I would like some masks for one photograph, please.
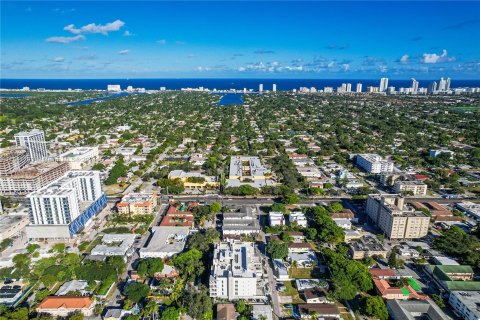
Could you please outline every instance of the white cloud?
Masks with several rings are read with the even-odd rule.
[[[238,71],[242,72],[246,71],[246,68],[244,67],[240,67],[239,66]]]
[[[136,34],[129,32],[131,31],[126,30],[125,32],[124,30],[123,36],[130,37],[128,36],[133,36]]]
[[[385,65],[382,65],[378,66],[379,71],[383,73],[387,72],[388,71],[388,67]]]
[[[108,35],[109,32],[119,31],[121,27],[125,25],[124,21],[118,20],[118,19],[112,22],[111,22],[104,25],[99,24],[91,23],[80,28],[76,28],[74,24],[71,24],[64,27],[64,30],[68,31],[74,34],[89,33],[99,33],[104,35]]]
[[[446,49],[443,49],[441,56],[435,53],[424,53],[423,56],[422,62],[428,64],[433,64],[448,61],[455,61],[455,58],[448,58],[448,53]]]
[[[65,61],[65,58],[60,56],[56,57],[51,60],[54,62],[61,62]]]
[[[79,41],[81,40],[85,40],[85,37],[82,35],[76,35],[78,36],[70,37],[66,37],[58,36],[50,37],[46,39],[47,42],[56,43],[60,43],[67,44],[73,42]]]
[[[400,62],[403,64],[407,64],[408,63],[410,58],[409,55],[406,54],[404,55],[400,58]]]
[[[124,50],[122,50],[117,53],[121,55],[126,55],[130,53],[130,50],[126,49]]]
[[[161,45],[165,45],[167,41],[164,39],[160,39],[162,40],[158,40],[155,42]]]
[[[335,63],[336,62],[332,61],[328,63],[327,67],[329,68],[333,68],[335,64]]]
[[[348,64],[342,64],[342,68],[344,72],[349,71],[350,67],[350,65]]]

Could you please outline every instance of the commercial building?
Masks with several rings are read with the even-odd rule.
[[[27,228],[27,236],[32,239],[37,239],[56,238],[63,239],[72,237],[84,228],[91,220],[96,215],[105,207],[107,201],[106,195],[102,192],[99,173],[98,171],[70,171],[62,177],[50,183],[44,187],[27,195],[26,202],[29,209],[30,219],[30,224]]]
[[[295,223],[299,226],[307,228],[307,220],[304,213],[300,211],[296,211],[294,212],[293,212],[288,215],[289,223],[291,225]]]
[[[45,139],[44,132],[37,129],[35,129],[28,132],[20,132],[14,135],[15,141],[17,146],[25,147],[27,149],[31,162],[33,163],[41,161],[46,160],[48,156]]]
[[[209,289],[211,297],[231,300],[264,298],[264,289],[263,270],[260,256],[256,250],[254,242],[223,242],[214,245],[213,261],[209,279]]]
[[[30,158],[27,149],[24,147],[10,147],[6,148],[0,148],[0,176],[5,175],[9,175],[14,173],[18,171],[24,167],[30,162]]]
[[[96,256],[130,256],[133,252],[133,245],[135,241],[136,235],[134,234],[107,234],[102,237],[101,243],[94,247],[89,255]]]
[[[190,228],[189,227],[165,226],[151,227],[151,234],[146,246],[140,249],[139,252],[140,258],[165,258],[173,256],[183,251],[185,246],[187,237],[188,237]]]
[[[393,320],[410,320],[421,319],[450,320],[451,318],[446,315],[432,300],[387,300],[387,309],[390,316]]]
[[[29,223],[29,217],[25,215],[0,215],[0,241],[14,236],[19,234]]]
[[[456,314],[461,316],[466,320],[476,320],[480,319],[480,291],[452,291],[449,296],[449,303],[453,308]]]
[[[386,172],[393,172],[393,163],[389,161],[383,159],[380,155],[376,154],[358,154],[356,158],[356,162],[358,166],[364,170],[369,173],[378,174]]]
[[[99,156],[99,152],[98,147],[77,147],[62,154],[58,156],[58,161],[68,162],[71,170],[83,170],[87,166],[93,164],[97,160]]]
[[[255,209],[251,207],[245,206],[237,212],[225,212],[223,215],[223,223],[222,232],[224,236],[228,235],[232,235],[253,234],[259,233],[260,229],[259,222],[254,211]]]
[[[368,196],[366,211],[369,217],[382,231],[389,239],[414,239],[426,236],[428,232],[430,217],[423,212],[407,207],[404,203],[404,198],[397,195],[377,194],[372,194]]]
[[[281,212],[275,212],[271,211],[268,215],[269,225],[272,226],[278,226],[285,225],[285,218],[283,213]]]
[[[185,188],[190,189],[202,190],[207,189],[214,189],[219,187],[219,182],[216,176],[206,176],[201,173],[197,172],[186,172],[182,170],[174,170],[169,173],[168,178],[172,180],[179,179],[183,184]]]
[[[274,183],[271,179],[271,171],[266,168],[261,162],[260,158],[256,157],[244,156],[232,156],[230,161],[229,178],[227,181],[227,187],[238,187],[242,185],[248,184],[256,188],[260,188],[266,186],[272,185]]]
[[[426,195],[427,193],[427,185],[424,183],[420,181],[397,181],[394,186],[394,189],[395,193],[410,193],[415,196],[420,195]]]
[[[92,316],[94,313],[94,303],[90,297],[79,297],[71,296],[73,297],[63,296],[49,296],[42,301],[38,306],[36,310],[38,314],[48,314],[55,317],[67,317],[74,313],[80,312],[85,316]]]
[[[117,209],[120,214],[128,214],[132,215],[143,214],[153,214],[154,210],[157,205],[157,192],[151,193],[131,193],[127,195],[123,196],[122,200],[117,204]]]
[[[353,240],[349,243],[350,253],[353,259],[362,259],[367,257],[380,256],[386,257],[388,252],[385,248],[376,238],[372,237],[363,237],[359,239]]]
[[[23,195],[37,190],[45,186],[49,183],[57,179],[63,175],[68,171],[68,163],[48,162],[40,163],[29,165],[14,173],[9,175],[0,175],[0,195]]]
[[[20,281],[16,281],[18,282],[13,282],[8,284],[2,283],[0,286],[0,303],[1,305],[12,306],[19,301],[22,297],[25,292],[26,294],[25,285]]]

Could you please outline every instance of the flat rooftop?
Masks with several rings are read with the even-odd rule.
[[[38,190],[31,193],[27,196],[59,196],[66,195],[75,190],[69,186],[74,180],[80,177],[93,177],[100,174],[95,171],[69,171],[64,175],[60,178],[52,182]]]
[[[98,147],[78,147],[61,154],[59,157],[64,158],[74,158],[88,153],[93,151],[94,152],[98,152]]]
[[[176,253],[180,252],[184,249],[186,242],[187,237],[189,234],[190,227],[164,226],[160,226],[158,227],[152,227],[152,232],[151,237],[146,247],[140,249],[140,253],[155,252],[159,252]]]

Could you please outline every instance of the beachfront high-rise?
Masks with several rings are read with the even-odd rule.
[[[259,92],[263,92],[263,84],[259,84]]]
[[[419,88],[419,83],[416,79],[412,78],[412,85],[411,87],[412,93],[417,93]]]
[[[361,93],[362,91],[362,83],[357,83],[356,87],[356,91],[357,93]]]
[[[380,84],[379,91],[381,92],[385,92],[387,90],[388,86],[388,78],[381,78],[380,80]]]
[[[277,91],[277,86],[278,85],[274,84],[272,86],[272,91],[275,92]]]
[[[15,135],[15,141],[17,146],[25,147],[28,151],[29,156],[32,163],[39,162],[45,160],[48,156],[46,145],[44,132],[37,129],[35,129],[28,132],[20,132]]]

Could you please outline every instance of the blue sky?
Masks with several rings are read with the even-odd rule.
[[[187,77],[318,78],[366,79],[382,77],[431,79],[446,76],[458,79],[480,79],[480,2],[360,2],[287,2],[219,2],[130,2],[126,1],[88,2],[65,1],[55,2],[1,1],[1,78],[108,78]]]

